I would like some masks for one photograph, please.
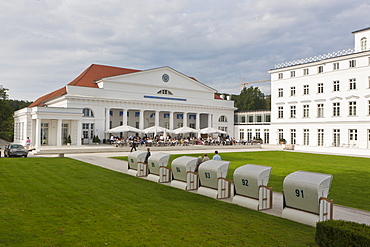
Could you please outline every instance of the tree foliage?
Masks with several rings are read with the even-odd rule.
[[[243,88],[239,95],[233,95],[232,99],[235,101],[235,105],[238,109],[238,111],[262,110],[269,109],[269,107],[266,103],[266,99],[264,93],[262,93],[258,87],[253,87]]]
[[[21,100],[12,100],[8,99],[8,93],[9,89],[5,88],[1,85],[0,86],[0,133],[3,132],[13,132],[14,119],[13,118],[13,112],[22,108],[26,107],[32,103],[32,102],[25,101]]]

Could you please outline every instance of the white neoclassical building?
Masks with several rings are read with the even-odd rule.
[[[216,95],[216,90],[169,67],[164,67],[146,70],[137,70],[93,64],[67,85],[60,89],[39,98],[27,108],[16,111],[14,115],[15,129],[14,140],[22,145],[29,136],[36,148],[43,145],[52,146],[61,146],[65,144],[66,137],[71,136],[71,145],[80,145],[86,143],[91,143],[93,136],[97,135],[101,140],[109,137],[106,131],[114,127],[126,124],[130,126],[142,129],[153,126],[161,126],[171,130],[185,126],[197,129],[212,127],[225,131],[232,137],[234,129],[234,101],[226,100]]]
[[[271,78],[271,108],[270,143],[278,143],[281,138],[285,138],[288,144],[295,144],[300,146],[325,147],[370,148],[370,28],[354,31],[354,49],[331,53],[320,56],[275,65],[275,69],[270,70]]]

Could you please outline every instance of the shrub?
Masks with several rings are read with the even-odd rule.
[[[14,137],[14,133],[10,131],[3,131],[5,132],[0,132],[0,138],[5,140],[9,142],[12,142]]]
[[[369,246],[370,240],[370,226],[365,224],[361,224],[354,222],[339,220],[329,220],[327,221],[319,222],[317,223],[315,240],[318,245],[321,246]]]

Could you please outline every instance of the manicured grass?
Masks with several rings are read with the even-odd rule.
[[[67,158],[32,158],[28,159],[0,159],[0,246],[165,246],[315,246],[314,238],[315,228],[272,216],[206,197],[84,163]]]
[[[232,180],[234,171],[238,167],[247,164],[251,164],[271,166],[272,170],[269,185],[275,191],[282,192],[283,188],[283,180],[289,174],[299,170],[329,174],[333,175],[333,181],[330,191],[329,198],[334,200],[334,203],[346,206],[370,211],[370,185],[369,181],[370,175],[370,159],[366,158],[349,157],[343,156],[314,154],[280,151],[258,151],[254,152],[220,153],[223,160],[230,161],[230,166],[227,178]],[[169,163],[171,164],[172,160],[185,154],[171,155],[171,159]],[[186,154],[188,156],[192,156],[197,157],[203,154]],[[210,158],[214,154],[208,154]],[[126,159],[124,156],[122,159]]]

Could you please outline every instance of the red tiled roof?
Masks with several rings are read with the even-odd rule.
[[[44,102],[46,102],[46,101],[62,95],[66,94],[66,87],[64,87],[62,88],[57,90],[41,97],[39,98],[27,107],[44,106]]]
[[[219,95],[215,94],[214,95],[214,99],[218,99],[223,100]]]
[[[90,66],[76,78],[71,82],[67,85],[79,86],[88,87],[93,87],[97,88],[98,87],[95,81],[100,79],[102,78],[132,73],[141,71],[139,70],[129,69],[116,67],[101,65],[92,64],[91,66]]]
[[[141,71],[139,70],[129,69],[109,66],[92,64],[76,78],[68,84],[73,86],[92,87],[96,88],[98,87],[95,81],[102,78],[132,73]],[[53,92],[43,96],[34,101],[29,107],[39,106],[43,106],[46,101],[62,95],[66,94],[66,87],[57,90]]]

